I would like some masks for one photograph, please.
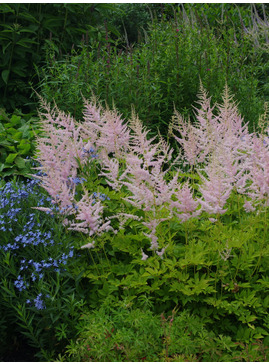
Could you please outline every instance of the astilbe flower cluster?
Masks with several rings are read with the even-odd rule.
[[[268,146],[266,140],[258,134],[250,134],[240,115],[238,113],[237,106],[233,101],[226,85],[223,95],[223,100],[221,105],[210,106],[210,98],[208,98],[205,90],[201,87],[200,99],[199,103],[201,107],[196,109],[196,116],[197,122],[193,124],[186,123],[182,117],[177,113],[173,122],[173,129],[180,133],[180,137],[175,136],[184,151],[185,164],[191,166],[196,169],[202,181],[199,188],[202,197],[198,199],[201,209],[211,214],[221,214],[227,211],[226,203],[233,190],[245,196],[245,207],[247,211],[254,210],[252,202],[257,206],[261,200],[267,200],[267,188],[268,184],[266,180],[268,167]],[[216,117],[213,112],[216,107],[218,114]]]
[[[89,163],[97,157],[100,168],[100,176],[105,177],[108,185],[114,190],[124,192],[124,200],[135,208],[144,212],[145,219],[141,223],[148,230],[143,234],[150,239],[150,249],[162,256],[166,247],[158,244],[158,226],[163,222],[174,217],[183,222],[200,214],[204,211],[210,214],[224,214],[227,210],[226,204],[233,190],[245,195],[245,210],[254,209],[253,202],[263,199],[268,202],[268,143],[257,135],[249,133],[226,86],[224,90],[222,104],[211,106],[211,101],[201,84],[199,105],[196,109],[196,123],[188,122],[176,112],[172,122],[172,129],[181,135],[174,135],[183,150],[184,164],[197,171],[201,181],[198,187],[199,197],[195,197],[190,182],[181,183],[179,175],[183,172],[177,166],[171,174],[171,167],[177,164],[172,158],[173,150],[161,137],[158,143],[155,138],[149,138],[148,133],[134,112],[127,125],[116,111],[105,110],[94,100],[90,102],[85,101],[84,121],[79,123],[55,109],[50,111],[49,106],[45,105],[46,112],[41,119],[44,132],[37,139],[41,169],[44,175],[40,178],[44,187],[59,205],[60,209],[67,208],[66,215],[74,215],[73,220],[64,219],[64,223],[72,230],[82,231],[90,236],[111,230],[111,220],[117,217],[120,222],[120,229],[130,217],[137,220],[137,215],[124,210],[115,215],[103,219],[104,205],[100,199],[94,203],[93,198],[93,191],[87,191],[82,184],[83,195],[78,201],[76,195],[76,183],[69,183],[79,178],[79,167]],[[142,257],[144,261],[147,256],[142,249]]]

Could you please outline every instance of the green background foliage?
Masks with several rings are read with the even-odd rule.
[[[96,42],[95,50],[85,44],[81,50],[72,54],[63,61],[57,61],[54,52],[52,59],[42,68],[38,90],[49,101],[55,100],[58,106],[80,119],[82,112],[82,95],[89,99],[93,93],[111,107],[115,105],[127,119],[130,115],[132,105],[146,125],[156,134],[158,128],[164,136],[172,116],[174,107],[185,115],[189,115],[196,100],[200,79],[212,97],[212,102],[220,102],[221,93],[226,82],[239,103],[239,109],[252,129],[257,121],[258,115],[262,113],[264,103],[268,98],[268,51],[263,40],[257,45],[257,39],[245,31],[245,25],[240,22],[239,10],[233,5],[233,17],[227,17],[231,12],[228,8],[224,10],[220,7],[194,8],[196,9],[176,10],[172,19],[157,21],[154,17],[146,32],[145,41],[135,46],[128,43],[124,50],[120,48],[120,41],[111,39],[111,35],[108,30],[105,42]],[[204,12],[213,20],[215,16],[214,10],[223,11],[222,20],[217,28],[210,26]]]
[[[15,4],[0,4],[0,44],[3,51],[0,56],[1,73],[0,82],[0,92],[1,107],[5,107],[9,112],[18,107],[22,108],[24,112],[29,112],[29,108],[36,106],[29,99],[31,91],[30,86],[36,83],[36,69],[41,66],[45,59],[48,47],[52,45],[55,52],[60,57],[70,51],[72,46],[78,47],[83,36],[89,40],[94,39],[97,37],[102,38],[104,34],[104,26],[103,21],[108,10],[113,9],[114,4],[24,4],[19,3]]]

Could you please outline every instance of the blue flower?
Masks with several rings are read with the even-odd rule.
[[[21,276],[20,275],[16,278],[18,279],[14,282],[14,286],[21,292],[22,290],[27,288],[26,285],[26,284]]]
[[[42,310],[46,308],[46,307],[43,300],[41,299],[42,295],[42,293],[41,293],[34,299],[35,305],[35,306],[38,310]]]

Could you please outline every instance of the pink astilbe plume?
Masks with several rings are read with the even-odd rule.
[[[247,129],[247,124],[243,125],[243,120],[238,113],[237,106],[233,101],[228,89],[227,84],[224,90],[222,104],[217,105],[218,115],[214,115],[213,112],[216,108],[210,106],[210,99],[202,85],[200,86],[199,103],[200,107],[196,109],[196,121],[192,124],[189,119],[188,122],[175,111],[174,121],[172,127],[180,133],[180,137],[174,136],[183,149],[186,163],[199,169],[199,163],[208,163],[212,155],[216,153],[216,149],[221,145],[224,145],[232,151],[235,159],[241,154],[242,159],[249,148],[249,142],[251,139]]]
[[[91,139],[91,142],[102,156],[102,151],[106,154],[113,153],[119,157],[127,151],[129,146],[129,132],[128,128],[124,123],[119,114],[114,110],[104,110],[101,106],[97,106],[97,102],[93,99],[90,103],[85,100],[84,123],[81,125],[83,138]]]
[[[218,159],[213,159],[212,162],[204,167],[203,171],[206,175],[206,177],[201,173],[199,173],[203,183],[199,186],[199,190],[203,196],[197,199],[201,205],[202,210],[207,212],[211,214],[222,214],[228,211],[224,207],[231,193],[233,186],[231,178],[226,168],[222,165]]]
[[[42,181],[42,186],[52,197],[55,203],[59,204],[60,208],[65,208],[73,204],[75,189],[72,180],[77,177],[78,159],[83,159],[83,142],[79,135],[79,128],[76,128],[74,120],[70,117],[61,112],[56,107],[50,110],[50,106],[43,102],[44,112],[40,114],[42,132],[37,138],[37,157],[41,166],[37,168],[42,172],[42,176],[36,176]]]
[[[263,136],[260,137],[256,136],[253,139],[253,147],[252,152],[249,158],[249,172],[247,175],[247,182],[244,193],[251,199],[245,202],[245,206],[246,210],[252,210],[259,205],[269,206],[269,146]]]
[[[175,215],[181,222],[185,222],[191,218],[196,217],[202,212],[199,208],[198,210],[199,202],[193,197],[193,193],[189,185],[189,183],[184,183],[186,184],[178,185],[176,187],[173,195],[174,199],[170,201],[170,205],[171,213]]]
[[[88,191],[84,190],[84,194],[81,200],[77,202],[77,213],[74,221],[70,223],[69,230],[73,230],[82,232],[91,236],[94,234],[100,235],[102,233],[111,229],[110,222],[111,221],[103,222],[102,215],[104,207],[102,205],[100,201],[96,201],[93,196],[89,195]]]
[[[165,219],[169,219],[170,213],[168,207],[174,190],[174,186],[176,182],[176,178],[169,182],[165,181],[169,169],[163,170],[164,164],[170,162],[172,157],[172,150],[162,139],[159,143],[154,143],[154,138],[148,138],[148,132],[143,126],[141,122],[133,112],[131,120],[129,122],[131,130],[130,134],[128,152],[124,156],[124,163],[123,168],[119,171],[119,163],[112,157],[103,158],[103,170],[100,175],[106,176],[107,182],[110,186],[118,190],[121,188],[128,194],[123,199],[138,209],[148,213],[146,219],[143,223],[151,232],[144,234],[151,240],[151,250],[158,250],[158,245],[156,233],[156,227],[162,220],[157,216],[165,214]]]
[[[213,112],[214,108],[210,106],[211,97],[210,99],[208,96],[201,83],[200,87],[199,102],[200,108],[195,108],[196,112],[196,122],[191,123],[189,118],[187,122],[176,110],[174,115],[172,128],[180,133],[181,137],[174,135],[175,139],[179,142],[184,151],[184,156],[187,163],[192,166],[196,165],[198,163],[203,163],[208,155],[214,150],[217,141],[219,137],[219,128],[218,117],[214,116]]]

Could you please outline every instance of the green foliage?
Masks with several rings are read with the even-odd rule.
[[[156,314],[171,311],[175,305],[182,310],[188,309],[190,313],[199,316],[209,330],[215,330],[220,335],[229,336],[234,341],[250,344],[257,340],[264,340],[268,335],[267,315],[269,302],[268,297],[268,281],[266,277],[269,261],[268,239],[264,228],[268,223],[268,215],[262,211],[257,215],[243,211],[243,203],[238,195],[234,194],[230,198],[230,209],[213,223],[205,213],[200,219],[194,219],[181,224],[175,219],[161,223],[157,231],[160,247],[168,246],[162,259],[153,253],[145,261],[141,260],[141,249],[147,249],[148,241],[143,233],[145,229],[140,221],[126,222],[126,229],[121,229],[116,235],[108,234],[95,238],[95,249],[83,250],[73,273],[78,274],[80,267],[84,267],[83,278],[88,280],[90,289],[87,297],[90,307],[97,310],[101,302],[108,306],[116,307],[120,305],[132,309],[150,309]],[[99,190],[111,198],[105,201],[107,216],[119,209],[128,213],[140,215],[133,207],[121,203],[126,193],[122,190],[116,193],[103,186]],[[86,243],[93,240],[88,238]]]
[[[175,10],[173,19],[152,22],[148,29],[144,44],[136,46],[129,45],[125,51],[118,49],[118,41],[112,41],[109,31],[105,42],[99,42],[91,49],[86,47],[62,61],[53,60],[47,63],[40,74],[39,92],[49,101],[55,100],[57,104],[62,110],[70,112],[78,118],[82,116],[82,94],[88,99],[93,92],[101,100],[105,100],[110,107],[114,105],[122,112],[124,117],[130,117],[130,105],[134,106],[139,115],[156,135],[158,128],[165,135],[167,131],[167,126],[172,116],[174,106],[183,114],[188,114],[196,100],[200,79],[213,98],[213,102],[219,102],[225,82],[239,101],[239,112],[249,121],[252,128],[257,121],[257,117],[262,111],[263,105],[268,95],[268,50],[265,46],[265,40],[257,44],[250,27],[249,34],[244,30],[246,26],[241,24],[238,8],[231,3],[222,9],[222,4],[205,4],[206,10],[196,4],[188,8]],[[244,10],[240,8],[240,13],[244,14],[244,22],[251,27],[251,7]],[[214,10],[223,13],[223,21],[216,27]],[[212,18],[207,22],[206,14]],[[228,17],[232,13],[232,18]]]
[[[5,107],[8,111],[12,111],[17,107],[24,108],[24,112],[29,111],[29,107],[32,108],[36,103],[29,103],[29,98],[31,91],[29,83],[35,84],[37,75],[35,73],[37,69],[44,61],[47,50],[53,40],[54,50],[59,56],[66,53],[71,50],[72,45],[78,47],[82,40],[88,44],[98,35],[100,39],[105,36],[105,29],[103,23],[105,17],[115,6],[112,4],[27,4],[20,3],[16,4],[0,4],[0,43],[2,51],[0,57],[1,70],[0,81],[0,106]]]
[[[152,362],[157,361],[204,361],[211,362],[244,360],[249,361],[266,361],[268,350],[258,339],[253,345],[245,345],[240,342],[233,342],[229,336],[220,335],[212,330],[208,330],[202,319],[197,315],[192,315],[186,310],[179,310],[175,309],[168,315],[154,315],[149,309],[130,309],[125,306],[117,308],[103,306],[97,311],[86,313],[82,316],[77,328],[81,333],[77,340],[73,340],[67,347],[66,355],[57,357],[59,361],[123,361],[148,361]]]
[[[29,157],[33,156],[35,149],[35,135],[38,134],[37,118],[32,116],[31,114],[23,114],[17,111],[8,116],[2,108],[0,111],[0,176],[3,178],[16,175],[26,176],[32,172]]]

